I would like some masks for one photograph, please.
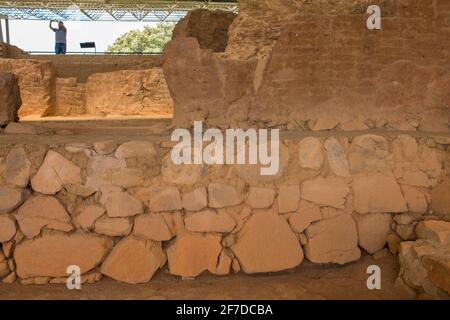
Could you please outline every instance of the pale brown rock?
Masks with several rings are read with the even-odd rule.
[[[111,184],[108,178],[108,174],[109,170],[126,168],[126,161],[123,159],[117,159],[113,157],[107,156],[101,156],[99,157],[92,157],[88,162],[87,169],[86,186],[95,190],[99,190],[105,186],[110,186]]]
[[[304,182],[301,187],[301,198],[315,203],[320,205],[331,206],[336,208],[341,209],[345,208],[345,199],[349,193],[350,189],[346,182],[341,178],[324,178],[318,177]]]
[[[329,165],[331,169],[336,176],[350,177],[349,164],[346,158],[346,154],[344,149],[337,139],[333,137],[326,139],[324,145],[327,153],[327,157]]]
[[[427,211],[428,205],[427,200],[425,194],[420,191],[416,188],[410,186],[404,185],[405,186],[401,186],[402,191],[408,207],[409,211],[415,213],[424,213]]]
[[[413,161],[417,155],[418,149],[418,145],[416,139],[408,135],[404,135],[402,134],[397,137],[392,143],[392,149],[397,161]]]
[[[322,146],[320,140],[316,138],[312,137],[307,137],[302,140],[299,144],[299,157],[300,167],[304,168],[319,170],[322,166],[324,157],[323,158]]]
[[[184,219],[186,229],[193,232],[200,232],[223,233],[228,233],[232,231],[236,225],[236,222],[227,213],[221,212],[217,213],[213,210],[207,209],[190,215]]]
[[[254,187],[250,187],[250,188],[246,202],[251,208],[256,209],[264,209],[269,207],[273,204],[276,193],[275,189],[268,188]]]
[[[49,150],[42,165],[36,174],[31,180],[31,187],[37,192],[45,194],[54,194],[61,190],[65,184],[74,184],[81,183],[81,169],[55,151]]]
[[[299,185],[283,185],[279,187],[277,203],[278,205],[278,213],[285,213],[295,211],[298,209],[300,198],[300,189]]]
[[[138,199],[130,195],[128,192],[119,191],[117,192],[111,192],[107,197],[106,203],[106,207],[107,213],[109,217],[125,217],[132,216],[143,213],[144,207],[142,202]]]
[[[0,213],[8,213],[19,207],[28,196],[29,192],[25,190],[21,189],[15,189],[3,186],[0,186]]]
[[[127,218],[110,218],[106,217],[95,221],[94,228],[96,233],[105,235],[110,236],[127,236],[130,232],[132,228],[132,224],[130,222]]]
[[[10,122],[18,120],[18,110],[22,103],[19,90],[18,80],[17,76],[9,72],[0,72],[0,126],[4,126]]]
[[[230,269],[232,264],[232,258],[224,251],[226,250],[222,250],[221,254],[220,254],[218,262],[217,267],[214,273],[216,275],[226,275],[230,273]]]
[[[221,208],[238,205],[243,201],[242,195],[232,186],[230,185],[219,183],[210,183],[208,186],[208,197],[209,207],[214,208]]]
[[[134,140],[136,141],[130,141],[122,144],[116,149],[115,153],[115,157],[119,159],[136,158],[136,157],[153,158],[156,156],[156,150],[152,142]]]
[[[183,208],[189,211],[198,211],[204,209],[207,205],[207,195],[206,188],[203,186],[183,194],[182,197],[182,202]]]
[[[13,148],[8,154],[6,158],[5,164],[5,168],[3,174],[5,181],[10,184],[23,188],[28,185],[30,175],[31,163],[28,158],[24,149],[22,148]]]
[[[137,168],[123,168],[119,169],[111,169],[107,171],[108,177],[112,185],[119,186],[125,188],[129,188],[138,186],[143,184],[144,180],[144,173],[141,169]]]
[[[12,239],[15,235],[17,230],[16,225],[13,219],[8,215],[0,215],[0,243],[5,243]]]
[[[94,189],[81,184],[68,184],[64,186],[64,189],[68,192],[75,195],[82,197],[82,198],[86,198],[94,194],[96,190]]]
[[[397,254],[399,251],[400,247],[401,239],[397,234],[393,233],[392,233],[387,236],[387,241],[389,249],[392,254]]]
[[[85,208],[76,216],[75,220],[76,224],[80,226],[82,229],[86,230],[90,230],[94,227],[94,223],[99,217],[103,215],[106,211],[103,207],[96,205],[90,205]]]
[[[321,211],[319,207],[307,201],[301,200],[299,210],[294,214],[289,217],[289,223],[291,227],[295,232],[300,233],[304,231],[307,228],[314,222],[322,219],[322,215]]]
[[[190,164],[177,165],[173,163],[173,162],[171,157],[169,153],[163,160],[161,170],[162,176],[164,181],[170,183],[181,185],[193,185],[201,180],[205,167],[204,165]]]
[[[38,195],[39,196],[34,196],[27,200],[20,208],[16,216],[20,229],[27,238],[32,238],[38,235],[43,227],[63,231],[69,231],[74,227],[70,224],[71,219],[63,205],[54,197]]]
[[[402,239],[405,241],[412,240],[414,240],[416,236],[415,233],[415,225],[413,224],[404,225],[398,224],[395,230],[396,232],[400,237]]]
[[[295,235],[284,218],[270,210],[264,210],[263,212],[259,212],[252,215],[238,235],[238,241],[231,248],[240,263],[242,270],[247,273],[274,272],[293,268],[299,265],[303,260],[303,251]]]
[[[361,255],[360,249],[358,247],[358,236],[356,224],[350,215],[346,214],[340,214],[338,216],[313,223],[306,231],[306,235],[308,240],[305,250],[306,257],[313,263],[332,263],[343,264],[358,260]]]
[[[433,211],[437,214],[446,216],[450,216],[450,179],[446,179],[441,183],[434,187],[431,193],[431,207]]]
[[[339,125],[339,121],[335,119],[327,118],[319,118],[312,127],[311,129],[315,131],[327,130],[331,130],[333,129]]]
[[[353,173],[373,171],[381,170],[385,170],[387,166],[387,162],[389,155],[389,144],[386,138],[378,135],[369,134],[367,135],[358,136],[353,139],[348,152],[348,158],[350,166],[350,171]]]
[[[406,225],[407,224],[411,224],[418,221],[422,220],[423,218],[422,214],[418,213],[404,213],[402,214],[398,214],[394,216],[394,221],[398,224]]]
[[[172,239],[172,233],[169,228],[162,214],[156,214],[153,213],[140,215],[135,219],[134,225],[134,229],[133,234],[137,237],[149,240],[160,241],[166,241]]]
[[[113,153],[116,149],[118,145],[117,144],[117,143],[111,140],[108,140],[104,141],[98,141],[93,143],[94,150],[100,155],[107,155]]]
[[[156,271],[164,265],[166,260],[164,252],[162,249],[160,244],[147,240],[142,240],[131,237],[126,237],[116,244],[116,245],[103,263],[100,269],[101,273],[116,280],[132,284],[143,283],[150,281]]]
[[[389,214],[377,213],[371,214],[354,214],[358,232],[359,246],[368,252],[368,253],[373,254],[381,250],[385,246],[392,219]]]
[[[180,192],[176,186],[160,187],[157,186],[150,189],[150,200],[149,207],[152,212],[173,211],[182,209],[182,204]]]
[[[419,154],[416,161],[417,167],[421,170],[425,172],[428,176],[432,178],[436,178],[440,176],[442,169],[442,155],[441,151],[435,148],[431,148],[426,145],[422,145],[419,149]]]
[[[14,283],[16,281],[17,277],[16,273],[15,272],[11,272],[11,273],[7,275],[7,276],[2,279],[2,282],[5,283]]]
[[[86,234],[80,234],[64,235],[56,234],[54,235],[45,235],[36,239],[23,241],[17,246],[14,253],[14,257],[17,267],[17,273],[20,278],[24,279],[32,277],[60,277],[67,276],[66,270],[69,265],[78,265],[83,274],[91,270],[101,263],[112,246],[112,241],[107,238]]]
[[[407,211],[407,207],[405,199],[404,199],[399,186],[393,177],[380,174],[357,174],[353,176],[353,188],[354,210],[360,213],[395,212],[403,212]]]
[[[196,277],[205,271],[215,272],[218,259],[222,248],[220,244],[221,237],[217,235],[203,235],[184,232],[177,236],[174,243],[171,244],[167,249],[167,254],[169,270],[170,273],[175,275],[187,277]]]
[[[417,237],[421,239],[425,239],[430,241],[435,242],[441,245],[450,245],[450,222],[434,220],[427,220],[421,222],[417,224],[416,229],[416,233]]]

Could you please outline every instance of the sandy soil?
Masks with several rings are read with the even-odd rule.
[[[18,283],[10,284],[0,283],[0,299],[149,299],[316,299],[409,299],[409,295],[394,286],[394,282],[397,276],[399,268],[397,257],[390,255],[376,261],[372,256],[365,256],[358,262],[344,266],[320,266],[305,262],[299,267],[293,271],[274,274],[254,275],[247,275],[240,273],[223,277],[204,274],[194,280],[184,280],[168,274],[163,270],[159,271],[148,284],[134,285],[120,283],[106,277],[97,283],[82,285],[82,290],[69,290],[63,285],[25,286]],[[368,275],[366,271],[368,266],[374,264],[381,268],[381,290],[368,290],[366,284]]]

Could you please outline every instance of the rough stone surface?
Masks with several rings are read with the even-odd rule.
[[[423,221],[417,224],[416,229],[416,233],[417,237],[421,239],[425,239],[443,245],[450,245],[450,222],[433,220],[426,220],[428,221]]]
[[[264,209],[269,207],[273,204],[276,193],[275,189],[268,188],[254,187],[250,187],[249,193],[246,202],[251,208],[256,209]]]
[[[344,208],[345,199],[349,193],[350,189],[344,179],[338,178],[323,178],[319,177],[311,180],[306,181],[302,184],[301,189],[301,198],[315,203],[321,205],[334,207],[340,209]]]
[[[313,137],[309,137],[302,140],[299,145],[299,158],[300,166],[304,168],[313,169],[317,170],[321,168],[324,160],[321,143],[319,139]]]
[[[18,110],[22,103],[19,90],[18,82],[18,78],[14,74],[7,72],[0,72],[0,126],[4,126],[10,122],[18,120]]]
[[[358,247],[358,236],[356,224],[350,215],[346,214],[340,214],[338,216],[323,220],[314,223],[306,230],[306,234],[308,241],[305,247],[305,255],[312,263],[332,263],[343,264],[358,260],[361,255],[360,249]]]
[[[25,190],[9,188],[8,187],[0,186],[0,213],[8,213],[20,206],[27,197],[29,193]]]
[[[277,202],[278,208],[278,213],[285,213],[295,211],[298,209],[300,198],[300,190],[299,185],[282,185],[279,189]]]
[[[60,277],[67,276],[66,270],[69,265],[78,265],[82,273],[86,273],[100,264],[112,246],[112,241],[107,238],[86,234],[61,235],[54,235],[45,235],[39,238],[31,240],[25,240],[18,245],[14,253],[14,258],[16,262],[18,276],[23,279],[37,277]]]
[[[238,235],[238,241],[231,248],[240,263],[242,270],[246,273],[273,272],[289,269],[298,266],[303,260],[303,251],[295,235],[290,229],[289,225],[284,218],[274,213],[270,210],[263,212],[259,212],[251,216],[243,228]]]
[[[88,161],[87,168],[87,174],[85,186],[93,189],[98,191],[102,187],[112,185],[108,177],[108,173],[112,170],[118,170],[126,167],[126,161],[123,159],[118,159],[111,157],[105,157],[101,156],[99,157],[93,157]]]
[[[131,237],[126,237],[117,243],[100,268],[101,273],[116,280],[132,284],[143,283],[150,281],[156,271],[164,265],[166,260],[164,252],[162,249],[160,244],[147,240],[142,240]]]
[[[380,174],[358,174],[353,176],[353,189],[354,209],[359,213],[398,212],[403,212],[407,211],[407,205],[400,188],[394,177]]]
[[[445,216],[450,216],[450,179],[446,179],[441,183],[434,187],[431,194],[431,207],[433,211],[437,214]]]
[[[325,141],[324,145],[327,153],[327,157],[329,165],[331,169],[336,176],[348,177],[350,176],[349,165],[347,160],[345,151],[342,146],[337,139],[333,138],[329,138]]]
[[[15,235],[17,230],[16,225],[13,219],[8,215],[0,215],[0,243],[4,243],[12,239]]]
[[[366,214],[362,215],[356,214],[354,216],[356,223],[358,232],[359,246],[368,252],[368,253],[373,254],[383,249],[386,243],[389,230],[392,219],[389,214],[377,213],[372,214]]]
[[[203,235],[184,232],[176,236],[175,242],[168,247],[166,252],[167,252],[169,271],[172,274],[185,277],[195,277],[206,271],[215,272],[218,260],[222,247],[220,243],[221,237],[217,235]]]
[[[85,208],[76,216],[75,221],[82,229],[87,230],[91,230],[94,226],[94,222],[106,212],[106,211],[103,207],[96,205],[90,205]]]
[[[130,141],[122,144],[116,149],[115,153],[115,157],[119,159],[123,159],[140,157],[149,158],[151,159],[155,157],[156,153],[155,147],[152,142],[144,141],[139,141]]]
[[[74,184],[81,183],[81,169],[58,153],[50,150],[47,154],[43,163],[36,174],[31,180],[31,184],[34,191],[46,194],[54,194],[60,191],[65,184]]]
[[[425,194],[416,188],[409,186],[405,185],[401,187],[401,188],[408,207],[409,211],[415,213],[422,213],[422,214],[426,212],[428,207],[428,203]]]
[[[182,204],[181,197],[180,193],[177,187],[173,186],[168,187],[157,187],[151,188],[150,193],[150,202],[149,207],[152,212],[173,211],[182,209]]]
[[[143,203],[138,199],[130,195],[128,192],[119,191],[117,192],[111,192],[108,196],[106,202],[106,208],[108,216],[113,217],[122,217],[133,216],[138,214],[143,213],[144,207]]]
[[[132,228],[132,224],[130,222],[127,218],[109,218],[105,217],[96,221],[95,220],[94,229],[96,233],[105,235],[110,236],[127,236],[130,232]]]
[[[243,201],[242,196],[233,186],[225,184],[219,183],[210,183],[208,186],[208,192],[209,206],[212,208],[221,208],[238,205]]]
[[[196,38],[199,44],[201,49],[210,49],[216,52],[224,52],[228,42],[228,31],[229,27],[237,15],[231,12],[219,10],[196,9],[188,12],[186,16],[178,22],[173,31],[172,35],[172,39],[175,39],[183,37],[192,37]]]
[[[232,231],[236,224],[236,223],[231,216],[224,212],[217,213],[213,210],[206,210],[189,215],[184,220],[186,229],[193,232],[200,232],[223,233],[228,233]]]
[[[321,211],[319,207],[307,201],[301,200],[299,210],[294,214],[290,216],[288,220],[291,227],[296,233],[301,233],[307,228],[314,222],[322,219],[322,215]]]
[[[198,211],[204,209],[207,205],[207,195],[206,188],[204,187],[200,187],[188,192],[183,194],[182,197],[182,202],[183,208],[189,211]]]
[[[166,241],[172,239],[172,234],[162,214],[148,214],[140,215],[135,219],[133,232],[136,237],[142,238],[147,240],[162,241]]]
[[[64,207],[56,198],[49,196],[44,196],[40,195],[38,196],[34,196],[30,198],[20,207],[16,216],[17,221],[20,227],[20,229],[27,238],[32,238],[38,235],[43,227],[44,228],[65,231],[69,231],[73,229],[70,217]]]

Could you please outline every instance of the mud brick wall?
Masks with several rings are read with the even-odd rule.
[[[445,132],[449,130],[450,44],[448,40],[450,15],[448,2],[439,0],[415,1],[355,1],[265,1],[241,0],[239,15],[230,26],[228,43],[225,53],[216,54],[201,49],[188,37],[175,39],[165,47],[163,67],[168,85],[175,102],[175,124],[189,127],[195,119],[202,118],[212,126],[251,126],[305,129],[361,128],[374,127]],[[382,30],[368,30],[366,26],[366,9],[371,4],[380,4]],[[182,94],[183,90],[190,92],[211,92],[211,96]]]
[[[449,138],[438,136],[418,137],[396,133],[385,135],[376,134],[316,137],[311,135],[284,138],[280,147],[280,172],[274,176],[259,176],[259,165],[226,165],[220,166],[190,165],[178,166],[171,163],[170,152],[174,143],[167,141],[129,141],[122,143],[111,141],[96,141],[91,143],[43,144],[1,144],[0,155],[0,276],[3,282],[19,281],[24,284],[65,283],[67,265],[75,264],[81,267],[83,283],[97,281],[103,276],[130,283],[148,282],[159,269],[167,269],[170,274],[186,277],[196,277],[205,271],[224,276],[232,272],[256,273],[281,271],[299,266],[306,260],[319,264],[328,263],[345,264],[359,259],[364,252],[375,254],[387,245],[393,253],[397,253],[402,242],[416,239],[418,225],[424,221],[449,220],[450,165]],[[437,244],[445,239],[435,238]]]

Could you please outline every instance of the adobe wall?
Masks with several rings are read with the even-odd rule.
[[[0,256],[0,276],[3,282],[19,281],[24,284],[65,283],[67,265],[77,264],[81,267],[84,282],[95,282],[103,276],[130,283],[148,282],[159,269],[167,269],[170,274],[186,277],[196,277],[206,270],[219,276],[233,272],[256,273],[281,271],[300,266],[306,259],[317,264],[332,263],[343,264],[358,260],[363,253],[376,254],[387,244],[393,253],[397,253],[401,242],[417,239],[416,227],[421,221],[450,220],[449,190],[450,166],[449,137],[409,135],[392,132],[386,133],[283,137],[280,148],[280,172],[274,176],[260,176],[258,166],[230,165],[174,165],[169,156],[174,143],[159,139],[134,141],[97,141],[93,135],[90,142],[75,142],[48,144],[10,143],[1,145],[0,204],[0,238],[2,252]],[[443,286],[439,282],[433,287],[440,294]],[[65,137],[66,141],[77,141],[76,137]]]
[[[200,49],[194,38],[177,38],[168,44],[164,53],[163,67],[168,85],[175,102],[175,125],[190,127],[194,119],[202,118],[212,126],[248,126],[314,129],[318,120],[332,123],[331,128],[346,126],[356,121],[367,127],[385,127],[445,131],[449,130],[450,44],[448,40],[450,8],[446,1],[378,1],[382,11],[382,30],[368,30],[366,25],[368,1],[326,1],[265,1],[241,0],[239,15],[230,26],[228,46],[223,54]],[[205,92],[212,93],[191,95],[185,92]]]

